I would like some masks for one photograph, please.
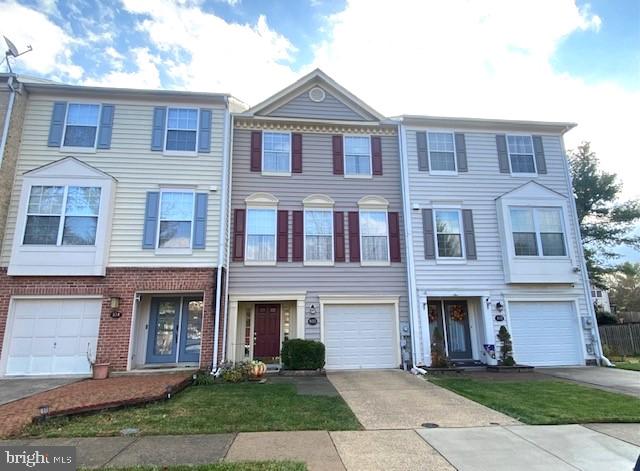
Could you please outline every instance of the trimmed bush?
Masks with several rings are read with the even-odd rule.
[[[325,347],[323,343],[316,341],[300,339],[291,339],[283,342],[281,353],[281,359],[286,369],[293,370],[313,370],[323,368],[325,364]]]

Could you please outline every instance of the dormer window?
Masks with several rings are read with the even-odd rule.
[[[555,208],[511,207],[510,212],[515,254],[517,256],[566,256],[566,251],[561,208]]]
[[[64,130],[63,147],[78,148],[95,148],[96,142],[100,111],[100,105],[96,104],[84,104],[70,103],[68,107],[66,118],[66,122]]]

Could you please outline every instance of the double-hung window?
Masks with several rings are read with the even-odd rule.
[[[441,172],[452,173],[457,171],[456,164],[455,152],[454,135],[451,133],[439,132],[428,132],[428,142],[430,165],[430,170],[433,172]]]
[[[438,258],[463,258],[461,212],[458,210],[448,210],[435,210],[434,213],[436,233],[436,238]]]
[[[370,138],[367,136],[344,136],[344,142],[345,176],[372,176],[371,149]]]
[[[527,135],[507,135],[507,144],[511,169],[511,173],[536,174],[535,156],[534,153],[532,137]]]
[[[97,135],[100,111],[100,105],[96,104],[80,104],[72,103],[68,105],[64,132],[63,147],[76,148],[95,148]]]
[[[162,190],[160,196],[160,211],[157,247],[161,249],[187,249],[191,248],[194,209],[194,192],[190,191],[168,190]]]
[[[165,146],[165,151],[188,152],[196,152],[198,123],[198,109],[190,108],[173,108],[169,107],[167,114],[167,120]]]
[[[291,133],[269,132],[263,132],[263,166],[262,171],[266,173],[287,173],[291,172]]]
[[[245,260],[251,262],[276,262],[276,208],[247,208],[247,218],[246,255]]]
[[[510,207],[511,226],[514,244],[515,256],[567,256],[561,208],[540,208]]]
[[[389,256],[388,224],[386,211],[360,210],[359,214],[361,247],[361,258],[363,262],[389,262]]]
[[[31,186],[27,210],[27,216],[23,241],[23,245],[94,245],[95,243],[100,204],[101,188],[97,187],[63,186]]]
[[[305,262],[328,263],[333,262],[333,213],[331,210],[311,209],[306,209],[304,213]]]

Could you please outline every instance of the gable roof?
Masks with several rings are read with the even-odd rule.
[[[75,178],[73,177],[90,178],[111,179],[117,182],[117,179],[111,175],[72,156],[68,156],[63,158],[35,168],[27,171],[22,175],[29,176],[41,176],[66,177]]]
[[[347,106],[367,120],[376,121],[383,121],[385,117],[356,96],[340,85],[321,70],[317,68],[287,87],[278,92],[262,102],[250,108],[240,115],[247,116],[262,115],[267,113],[280,107],[303,92],[313,84],[320,84],[328,88],[334,96],[344,102]]]
[[[545,197],[549,197],[556,198],[560,197],[567,200],[567,196],[552,189],[533,180],[528,182],[505,193],[495,199],[500,199],[506,197],[506,196],[518,198]]]

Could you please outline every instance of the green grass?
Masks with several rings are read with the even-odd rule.
[[[431,382],[529,424],[555,424],[609,422],[640,422],[640,399],[571,383],[555,380],[517,381],[495,381],[464,378],[433,378]]]
[[[260,461],[258,462],[247,462],[231,463],[229,462],[203,465],[191,466],[186,465],[178,466],[141,466],[122,468],[103,468],[104,470],[131,471],[307,471],[306,465],[300,462],[282,461]]]
[[[636,357],[620,357],[616,358],[614,357],[609,359],[616,365],[616,368],[635,371],[640,371],[640,357],[634,356]]]
[[[53,418],[41,425],[30,425],[23,432],[24,436],[60,437],[115,436],[124,428],[138,428],[143,435],[172,434],[170,435],[262,431],[322,430],[359,430],[361,426],[350,409],[341,397],[309,396],[297,395],[294,386],[290,384],[220,384],[207,386],[193,386],[174,396],[171,400],[140,406],[75,417]]]

